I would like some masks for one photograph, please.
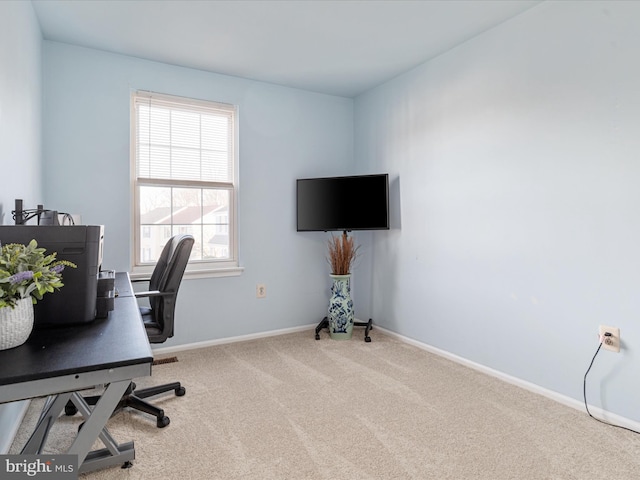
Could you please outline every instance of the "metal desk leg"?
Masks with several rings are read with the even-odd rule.
[[[60,414],[70,397],[72,393],[67,393],[54,396],[49,396],[34,430],[29,439],[23,447],[21,454],[40,454],[42,451],[51,427]]]
[[[106,423],[116,408],[119,402],[130,383],[129,379],[110,383],[93,409],[89,409],[89,406],[79,393],[73,393],[71,400],[85,420],[77,436],[67,453],[78,455],[78,463],[79,473],[119,464],[125,464],[135,458],[133,443],[117,444],[106,429]],[[97,438],[100,438],[107,448],[94,451],[89,451]]]

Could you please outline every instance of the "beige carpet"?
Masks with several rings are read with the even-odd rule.
[[[118,413],[108,423],[109,430],[120,443],[135,439],[136,457],[132,469],[111,468],[81,476],[88,479],[251,479],[334,480],[399,479],[549,479],[584,480],[605,479],[628,480],[640,478],[640,435],[603,425],[580,412],[403,343],[374,329],[371,343],[364,343],[359,329],[351,341],[315,340],[311,331],[178,353],[179,362],[154,366],[153,377],[137,382],[142,385],[180,379],[188,390],[185,397],[166,396],[160,400],[172,422],[166,429],[157,429],[153,419],[138,413]],[[79,419],[64,417],[57,422],[50,436],[50,454],[64,448],[70,431],[76,430]],[[19,451],[41,400],[33,402],[26,420],[11,450]]]

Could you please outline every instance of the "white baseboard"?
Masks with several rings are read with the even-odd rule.
[[[501,372],[432,346],[397,333],[379,326],[375,324],[374,331],[380,331],[403,342],[470,368],[545,397],[569,407],[586,413],[584,403],[580,401],[545,388],[535,384]],[[220,339],[199,342],[171,347],[163,347],[152,350],[159,355],[219,345],[234,343],[311,330],[316,327],[316,323],[302,326],[288,328]],[[640,422],[635,421],[608,411],[596,406],[589,405],[589,410],[594,417],[604,422],[623,427],[636,431],[640,431]]]
[[[225,338],[187,344],[176,346],[154,348],[153,352],[160,355],[165,354],[202,348],[219,345],[241,342],[258,339],[305,331],[315,328],[316,324],[312,324],[301,326],[281,329]]]
[[[379,326],[375,325],[375,329],[382,332],[403,342],[470,368],[475,370],[550,399],[569,407],[587,413],[583,402],[542,387],[533,383],[506,374],[456,355],[402,335]],[[602,421],[640,432],[640,422],[635,421],[607,411],[595,406],[589,405],[589,410],[594,417]]]

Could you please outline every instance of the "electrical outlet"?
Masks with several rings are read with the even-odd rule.
[[[256,289],[256,298],[266,298],[266,285],[264,284],[257,284]]]
[[[599,332],[600,338],[603,338],[602,348],[618,353],[620,352],[620,329],[616,327],[612,327],[603,325],[600,325]],[[604,337],[605,333],[610,333],[610,336],[605,336]]]

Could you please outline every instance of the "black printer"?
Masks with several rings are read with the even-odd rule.
[[[34,307],[34,326],[60,326],[85,323],[95,320],[97,313],[98,281],[102,263],[104,225],[0,225],[0,240],[1,244],[14,243],[28,244],[34,238],[40,247],[45,248],[47,255],[57,251],[57,258],[73,262],[78,268],[66,267],[62,274],[63,287],[58,291],[46,294]],[[102,292],[102,297],[110,294]],[[107,315],[102,310],[101,314]]]

